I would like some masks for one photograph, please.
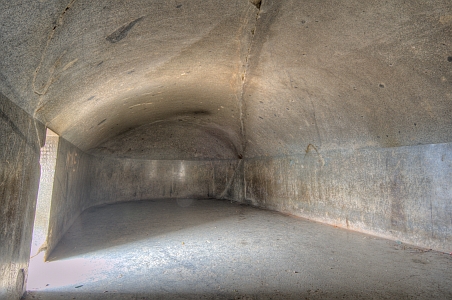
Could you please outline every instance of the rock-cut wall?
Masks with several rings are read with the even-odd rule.
[[[47,239],[47,246],[46,257],[48,257],[66,231],[67,231],[84,209],[84,204],[86,199],[89,195],[91,184],[89,174],[90,156],[79,149],[61,137],[59,140],[57,157],[55,171],[49,222],[49,229]]]
[[[369,233],[432,249],[448,252],[452,249],[452,189],[450,185],[452,181],[452,145],[448,143],[379,149],[366,149],[346,151],[319,151],[312,145],[308,146],[305,155],[299,155],[274,158],[263,158],[246,160],[244,166],[244,178],[246,193],[246,200],[254,205],[276,210],[291,214],[350,229]]]
[[[31,118],[27,113],[18,107],[2,94],[0,94],[0,299],[19,299],[24,292],[30,253],[34,215],[40,175],[40,167],[39,163],[40,153],[40,148],[43,144],[45,137],[45,127]]]
[[[123,201],[146,200],[151,199],[196,198],[201,199],[206,198],[236,199],[237,185],[241,183],[235,179],[241,164],[238,160],[214,160],[210,161],[204,160],[145,160],[92,157],[90,163],[91,188],[89,197],[86,198],[85,208],[90,206]]]

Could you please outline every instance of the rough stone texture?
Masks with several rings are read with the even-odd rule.
[[[202,112],[194,112],[192,118],[189,116],[179,116],[177,123],[171,121],[159,122],[155,124],[144,125],[121,134],[113,139],[104,142],[98,147],[89,151],[92,154],[99,156],[113,156],[121,158],[148,159],[156,159],[161,158],[175,160],[187,159],[190,160],[196,159],[201,160],[206,158],[217,159],[228,159],[237,158],[240,153],[236,146],[231,140],[227,132],[223,132],[221,128],[213,124],[196,124],[192,122],[200,114],[205,114]],[[233,138],[240,144],[238,137]]]
[[[27,300],[43,300],[70,299],[83,300],[102,299],[107,300],[138,299],[142,300],[161,299],[249,300],[312,299],[452,299],[452,257],[448,254],[431,251],[339,228],[227,201],[183,199],[171,200],[158,200],[126,202],[94,207],[85,210],[63,238],[48,262],[31,260]]]
[[[452,57],[452,2],[448,0],[418,1],[380,0],[360,1],[339,0],[335,1],[263,1],[250,54],[250,64],[244,89],[246,144],[245,157],[278,156],[304,153],[309,143],[321,151],[342,149],[381,148],[426,144],[452,142],[452,64],[448,57]]]
[[[35,206],[38,189],[40,170],[39,162],[40,148],[45,138],[45,129],[43,125],[35,121],[25,112],[0,93],[0,299],[18,299],[24,292],[30,254],[30,249]]]
[[[234,158],[242,151],[241,97],[242,77],[258,9],[247,0],[220,1],[214,0],[195,0],[178,3],[164,0],[115,2],[78,0],[38,2],[31,0],[24,0],[14,4],[5,2],[0,4],[0,18],[3,24],[0,69],[5,81],[0,81],[0,88],[16,102],[64,138],[83,150],[99,147],[106,153],[123,155],[131,147],[128,157],[140,155],[144,149],[149,159],[191,159],[197,156],[208,158]],[[121,143],[125,138],[139,144],[143,137],[151,146],[140,149]],[[198,136],[212,147],[204,148],[203,143],[191,143]],[[143,135],[143,128],[151,129]],[[162,149],[167,151],[152,151]]]
[[[324,3],[304,0],[262,1],[258,8],[247,0],[222,1],[196,0],[178,3],[161,0],[151,2],[138,0],[123,2],[75,0],[38,2],[33,0],[3,1],[0,5],[1,32],[0,90],[12,100],[80,149],[113,156],[146,159],[184,159],[253,157],[301,154],[309,143],[323,149],[351,149],[367,147],[390,147],[451,142],[452,82],[452,3],[448,0],[397,1],[358,1],[340,0]]]
[[[47,245],[46,256],[48,256],[74,221],[85,208],[84,204],[89,195],[91,184],[89,174],[89,155],[88,155],[61,137],[58,144],[58,152],[55,171],[49,222],[49,230],[47,238]]]
[[[55,244],[77,215],[92,203],[101,203],[115,199],[134,200],[146,196],[211,196],[246,201],[298,214],[302,208],[310,212],[303,215],[329,222],[349,223],[349,227],[394,237],[429,247],[450,251],[450,209],[451,195],[446,183],[451,171],[438,157],[445,155],[452,140],[452,4],[450,0],[384,1],[233,0],[229,1],[206,0],[156,1],[21,0],[0,2],[0,93],[67,140],[58,164],[52,240]],[[184,183],[176,173],[182,163],[193,177]],[[150,180],[145,172],[154,163],[163,177]],[[2,154],[17,155],[2,139]],[[29,213],[25,206],[16,211],[20,215]],[[20,189],[25,193],[34,194],[34,189]],[[11,124],[19,123],[13,115]],[[7,221],[4,226],[17,226]]]
[[[371,149],[346,151],[317,152],[311,146],[304,155],[277,158],[246,160],[244,170],[246,199],[255,205],[285,212],[346,228],[370,233],[450,253],[452,246],[452,189],[450,183],[452,179],[452,144],[438,144],[375,150]]]
[[[451,142],[451,119],[452,5],[449,0],[417,1],[356,1],[340,0],[323,3],[303,0],[250,2],[246,0],[225,1],[201,0],[177,3],[160,0],[151,2],[137,0],[124,2],[73,0],[40,2],[25,0],[16,3],[2,2],[0,9],[2,23],[1,36],[0,89],[4,94],[80,149],[111,156],[146,159],[185,159],[253,157],[301,154],[309,142],[322,150],[390,147]]]
[[[91,191],[85,202],[85,207],[107,203],[136,200],[180,198],[215,198],[234,199],[234,183],[238,162],[226,160],[222,161],[208,161],[146,160],[124,159],[105,158],[91,157],[90,166],[91,172]]]
[[[238,162],[226,160],[218,161],[148,160],[122,159],[107,157],[98,157],[87,154],[63,139],[60,139],[55,175],[55,180],[53,192],[46,257],[50,254],[66,231],[82,211],[95,205],[125,201],[152,199],[197,198],[210,198],[235,199],[236,185],[243,183],[235,179]]]

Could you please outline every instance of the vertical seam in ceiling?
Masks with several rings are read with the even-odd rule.
[[[246,149],[246,132],[244,124],[245,113],[244,112],[246,108],[245,104],[244,95],[244,91],[247,77],[247,73],[249,66],[249,60],[251,55],[251,51],[255,36],[257,28],[257,23],[259,18],[261,3],[259,0],[257,4],[251,1],[250,1],[255,7],[256,6],[257,10],[255,18],[254,27],[251,32],[251,37],[247,51],[245,59],[245,67],[241,76],[241,89],[239,102],[240,116],[241,133],[242,139],[242,157],[246,156],[245,155]]]
[[[41,58],[37,67],[34,72],[33,76],[32,83],[33,92],[38,95],[42,96],[46,94],[49,87],[55,80],[55,75],[51,71],[45,85],[40,90],[36,88],[36,82],[37,78],[47,54],[48,50],[57,28],[63,25],[63,21],[66,13],[72,6],[77,0],[70,0],[70,1],[63,11],[61,13],[56,21],[53,26],[53,27],[48,36],[45,47],[42,53]],[[34,117],[38,111],[42,108],[42,104],[40,100],[34,113]],[[55,64],[59,63],[64,55],[65,55],[66,51],[65,50],[58,58]]]

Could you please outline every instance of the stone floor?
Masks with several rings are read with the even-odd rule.
[[[27,299],[260,299],[452,299],[452,256],[375,237],[226,201],[186,199],[121,203],[90,208],[83,213],[70,229],[50,257],[50,262],[42,263],[42,256],[33,258],[30,264]]]

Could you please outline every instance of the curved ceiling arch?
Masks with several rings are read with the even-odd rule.
[[[216,159],[303,154],[311,144],[321,151],[341,149],[380,148],[451,142],[452,120],[452,4],[446,0],[412,2],[388,1],[332,1],[327,3],[306,1],[213,1],[162,1],[99,1],[73,0],[67,1],[23,1],[1,3],[1,36],[0,87],[3,94],[80,149],[94,153],[127,157],[145,157],[163,159]],[[135,151],[126,144],[128,140],[137,142]],[[180,142],[172,142],[163,137],[172,135]]]
[[[56,6],[51,15],[44,15],[47,26],[39,19],[30,19],[42,26],[34,29],[41,35],[24,34],[22,26],[9,35],[13,38],[22,39],[21,54],[30,54],[24,62],[11,53],[6,62],[24,76],[17,78],[8,74],[13,68],[2,68],[2,74],[15,81],[16,95],[8,95],[46,125],[82,150],[122,156],[130,147],[113,151],[100,151],[95,147],[104,147],[109,139],[123,139],[126,134],[142,134],[131,139],[151,144],[159,150],[173,145],[160,137],[163,133],[159,128],[165,123],[165,134],[179,136],[178,148],[148,155],[162,159],[235,158],[242,150],[241,98],[242,78],[246,64],[252,27],[256,18],[257,8],[249,2],[244,0],[222,2],[216,1],[128,1],[124,2],[71,0],[65,7],[48,2],[34,5],[36,10],[43,10],[52,5]],[[20,17],[19,23],[28,22],[25,16],[37,12],[25,11],[22,16],[7,17],[8,12],[16,12],[17,6],[10,5],[5,11],[6,20]],[[39,50],[32,53],[30,43]],[[24,9],[27,0],[18,5]],[[138,157],[142,157],[146,151],[139,151]],[[190,145],[192,141],[198,142],[199,146]]]

